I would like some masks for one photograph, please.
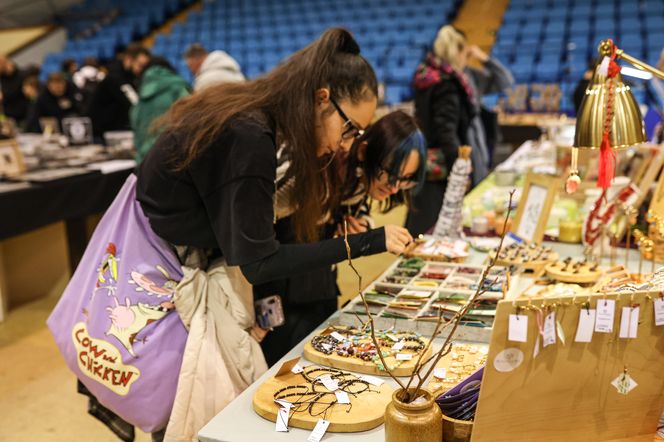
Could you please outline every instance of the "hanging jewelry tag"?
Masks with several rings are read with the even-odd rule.
[[[623,307],[621,317],[619,334],[619,338],[637,338],[637,333],[640,307],[637,305],[627,307]]]
[[[660,326],[664,325],[664,297],[661,296],[654,299],[654,303],[655,325]]]
[[[528,322],[528,316],[526,315],[520,314],[510,314],[509,318],[508,339],[509,341],[520,342],[527,342]]]
[[[592,341],[593,329],[595,324],[596,310],[586,307],[582,308],[579,314],[579,320],[576,334],[575,338],[575,342],[582,342],[586,343]]]

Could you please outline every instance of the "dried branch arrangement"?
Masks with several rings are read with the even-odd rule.
[[[508,208],[499,245],[496,253],[483,270],[477,289],[460,311],[455,314],[452,318],[446,321],[443,316],[441,309],[433,332],[425,349],[419,356],[411,376],[405,384],[394,375],[385,361],[381,351],[376,351],[387,373],[402,389],[399,399],[405,403],[410,403],[422,394],[422,389],[425,382],[431,375],[437,363],[452,350],[453,338],[463,317],[478,303],[480,297],[487,292],[489,287],[496,283],[497,279],[487,285],[487,280],[492,269],[495,265],[499,254],[502,248],[507,228],[507,221],[511,212],[514,190],[511,190],[509,197]],[[358,292],[363,302],[368,320],[364,323],[362,329],[369,327],[372,341],[376,349],[380,349],[375,332],[374,318],[362,292],[362,277],[354,266],[351,257],[351,250],[347,238],[347,227],[344,221],[344,237],[349,265],[358,278]],[[446,338],[439,351],[425,360],[422,360],[435,338],[442,334],[445,330],[449,330]],[[412,384],[416,386],[411,388]]]

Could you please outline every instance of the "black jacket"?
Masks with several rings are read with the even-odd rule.
[[[441,74],[441,81],[426,89],[415,89],[415,110],[416,118],[427,140],[429,148],[440,148],[445,156],[447,171],[451,170],[453,164],[458,154],[458,146],[468,144],[468,129],[475,114],[474,108],[464,88],[456,76],[452,75]]]
[[[45,117],[53,117],[57,119],[61,132],[62,130],[62,119],[68,117],[78,116],[79,112],[78,105],[75,99],[72,89],[68,86],[65,93],[62,97],[56,97],[45,87],[39,95],[36,101],[32,106],[30,110],[26,128],[28,132],[41,132],[42,130],[39,119]]]
[[[132,92],[136,95],[135,77],[129,72],[125,71],[120,62],[115,62],[109,66],[108,75],[99,84],[94,92],[93,96],[90,103],[88,112],[92,122],[93,130],[95,137],[101,137],[105,131],[130,130],[129,112],[132,104],[129,97]]]
[[[28,115],[29,99],[23,93],[22,85],[25,77],[17,68],[12,75],[0,75],[0,81],[2,93],[2,104],[5,115],[15,120],[17,124],[21,124]]]

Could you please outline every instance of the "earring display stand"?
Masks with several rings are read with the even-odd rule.
[[[349,394],[350,404],[334,404],[325,411],[326,405],[335,400],[335,393],[328,394],[320,400],[321,404],[316,406],[314,414],[320,411],[320,415],[312,415],[306,411],[291,413],[287,426],[305,429],[314,429],[319,419],[324,419],[330,422],[327,432],[351,433],[370,430],[382,424],[384,420],[385,409],[392,398],[393,389],[385,382],[379,386],[370,385],[370,391],[365,391],[356,395]],[[286,373],[269,378],[259,387],[253,397],[253,407],[256,413],[268,420],[276,422],[280,407],[275,401],[274,393],[289,386],[302,385],[310,385],[301,374],[297,374],[287,371]],[[283,398],[290,403],[301,399],[296,395]],[[322,384],[316,383],[316,391],[326,392],[326,388]]]
[[[664,407],[664,378],[661,371],[664,366],[664,326],[656,327],[654,319],[654,301],[660,294],[640,293],[600,294],[581,298],[567,297],[499,302],[472,435],[473,441],[635,441],[652,441],[657,430],[658,420]],[[590,343],[574,342],[580,315],[601,306],[605,300],[616,300],[612,334],[594,332]],[[555,344],[544,347],[539,325],[550,311],[555,311],[565,338],[564,345],[557,335]],[[528,315],[527,343],[508,341],[509,314]],[[638,305],[640,310],[635,338],[619,338],[623,308]],[[625,372],[638,385],[626,394],[620,394],[612,382],[620,377]],[[539,353],[535,349],[536,336],[539,341]],[[539,322],[537,310],[542,311]]]

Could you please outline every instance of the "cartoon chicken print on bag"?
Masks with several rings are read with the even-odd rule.
[[[115,291],[118,278],[118,267],[117,248],[113,242],[109,242],[106,249],[107,254],[102,261],[100,266],[97,270],[97,279],[92,296],[93,299],[95,294],[98,290],[106,290],[108,296],[112,295]]]
[[[121,305],[116,297],[113,297],[116,306],[105,308],[109,313],[109,317],[112,322],[110,327],[106,334],[108,336],[113,336],[118,339],[131,355],[135,357],[137,356],[134,351],[133,345],[139,332],[149,324],[162,318],[173,308],[173,304],[169,301],[154,306],[144,303],[138,303],[132,306],[129,298],[125,298],[125,304]]]
[[[134,349],[134,344],[138,339],[138,335],[147,325],[160,319],[175,308],[171,300],[174,293],[177,282],[172,279],[166,269],[159,265],[154,266],[166,280],[161,286],[145,274],[135,270],[131,271],[127,283],[137,286],[135,291],[162,300],[157,304],[135,301],[126,295],[122,304],[116,295],[118,276],[118,250],[114,243],[110,242],[107,247],[106,254],[99,268],[95,290],[104,289],[113,300],[113,304],[105,308],[111,321],[105,336],[114,336],[131,356],[138,357]]]

